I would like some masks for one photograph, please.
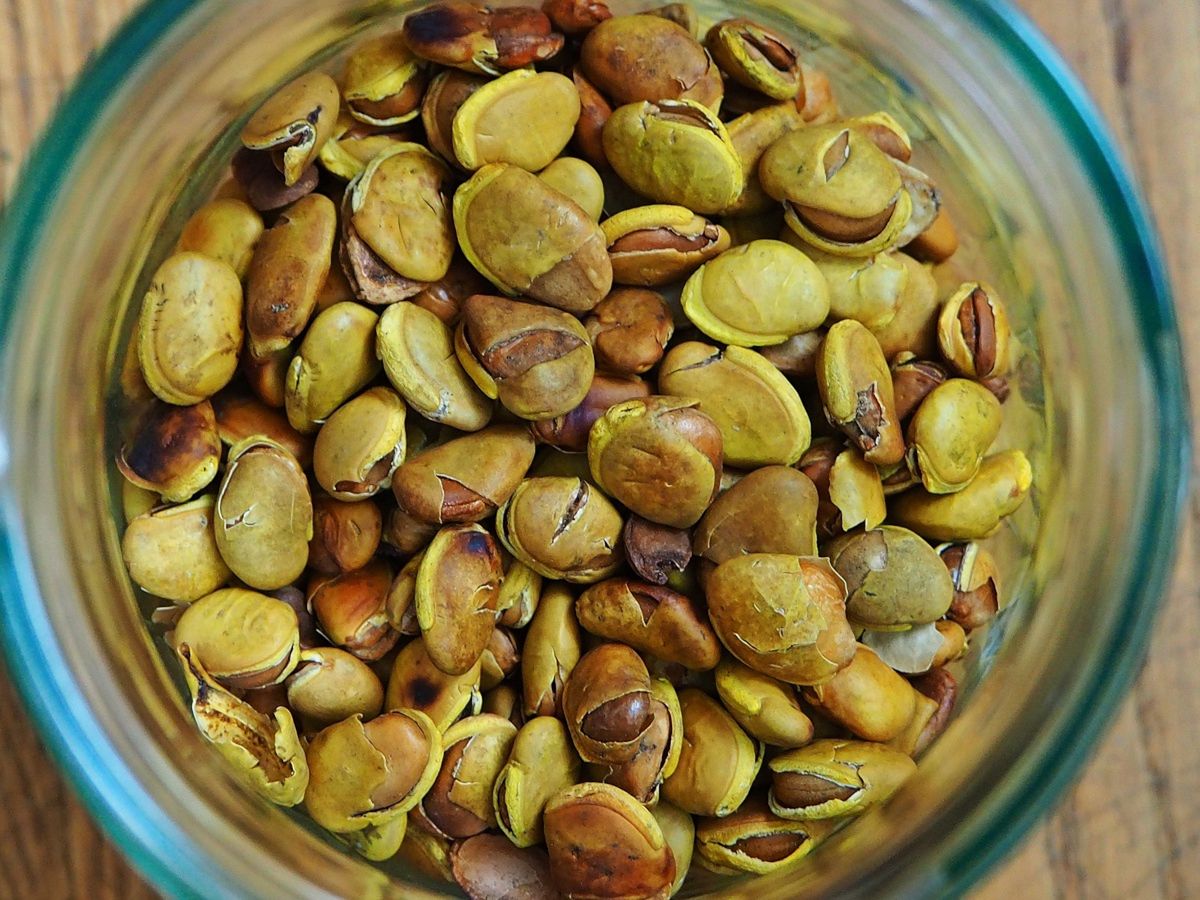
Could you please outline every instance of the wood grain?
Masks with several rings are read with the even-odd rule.
[[[1200,498],[1193,496],[1176,575],[1141,678],[1079,781],[1048,820],[973,893],[977,900],[1055,897],[1183,900],[1200,896],[1200,669],[1195,663],[1195,641],[1200,632]],[[1200,395],[1200,316],[1191,315],[1200,291],[1200,58],[1200,5],[1193,0],[1020,0],[1089,88],[1137,172],[1158,222],[1179,304],[1192,389]],[[93,825],[47,760],[4,673],[0,670],[0,719],[5,746],[0,758],[0,897],[153,897]],[[0,0],[0,203],[16,182],[19,162],[78,67],[133,7],[136,0]]]

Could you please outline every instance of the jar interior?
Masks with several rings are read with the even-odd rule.
[[[1000,564],[1009,608],[973,640],[960,667],[960,709],[948,732],[925,755],[919,774],[894,800],[841,832],[796,871],[751,883],[695,873],[683,897],[720,889],[730,896],[791,897],[883,883],[895,890],[934,891],[982,864],[977,841],[1009,813],[1014,785],[1037,786],[1039,765],[1088,688],[1079,670],[1101,667],[1128,627],[1117,589],[1130,579],[1129,536],[1118,525],[1145,515],[1147,471],[1129,455],[1150,450],[1145,426],[1157,412],[1125,300],[1131,293],[1111,235],[1093,225],[1105,218],[1050,110],[1030,100],[1032,86],[1015,73],[1005,81],[1004,53],[952,5],[865,0],[700,2],[703,26],[731,14],[754,15],[795,38],[813,63],[830,73],[843,113],[892,112],[915,140],[914,163],[934,177],[961,235],[961,249],[937,274],[942,296],[964,279],[988,281],[1006,301],[1021,350],[998,448],[1019,447],[1030,456],[1035,478],[1032,497],[988,544]],[[60,587],[65,602],[48,615],[107,738],[161,813],[162,839],[186,843],[208,879],[265,897],[286,883],[357,895],[416,896],[413,884],[436,893],[447,886],[394,861],[376,868],[350,857],[302,814],[275,809],[247,793],[192,729],[182,679],[158,629],[153,638],[142,625],[157,602],[132,588],[121,561],[121,477],[112,462],[140,398],[130,341],[143,292],[156,265],[170,253],[183,222],[225,176],[241,125],[262,98],[302,70],[334,66],[350,45],[370,34],[394,29],[411,3],[265,1],[249,16],[241,4],[213,1],[183,10],[151,55],[131,65],[115,96],[85,135],[54,202],[56,221],[73,223],[72,233],[49,236],[36,294],[61,298],[67,318],[34,307],[26,346],[40,348],[39,371],[51,371],[44,414],[58,414],[31,429],[29,447],[52,446],[53,510],[74,519],[56,552],[51,521],[32,524],[29,539],[44,596]],[[651,5],[627,0],[609,4],[619,13]],[[944,830],[957,814],[965,824],[960,835]],[[17,385],[29,377],[16,350]]]

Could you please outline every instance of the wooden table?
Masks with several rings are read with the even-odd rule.
[[[1200,562],[1196,540],[1200,500],[1193,498],[1174,585],[1156,631],[1145,671],[1080,780],[1051,817],[974,894],[981,900],[1042,897],[1085,898],[1200,898],[1200,667],[1195,662],[1200,629]],[[1200,394],[1200,317],[1194,317],[1200,291],[1200,5],[1193,0],[1020,0],[1090,88],[1137,172],[1160,226],[1180,308],[1193,390]],[[0,672],[0,882],[0,897],[141,897],[153,896],[94,826],[46,759],[10,685]],[[0,0],[0,204],[11,190],[21,158],[80,64],[136,3],[132,0]]]

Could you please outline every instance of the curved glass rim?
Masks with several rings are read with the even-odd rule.
[[[1139,531],[1140,574],[1124,597],[1113,665],[1096,670],[1073,717],[1064,725],[1056,751],[1044,758],[1024,796],[1039,797],[1035,804],[1011,802],[996,815],[992,825],[948,862],[946,894],[959,894],[981,878],[1054,805],[1086,760],[1143,663],[1154,614],[1162,602],[1175,551],[1178,526],[1188,491],[1188,466],[1191,455],[1190,409],[1172,298],[1159,242],[1142,199],[1098,110],[1066,63],[1031,21],[1007,0],[958,0],[958,7],[1007,57],[1036,90],[1077,155],[1118,240],[1120,260],[1133,290],[1134,316],[1159,404],[1159,474],[1145,508],[1165,511]],[[29,715],[53,758],[89,811],[137,869],[157,887],[178,896],[196,896],[195,881],[170,862],[127,819],[117,797],[128,797],[129,777],[123,761],[102,739],[91,738],[85,753],[77,738],[96,734],[90,711],[73,686],[44,676],[66,667],[43,610],[20,604],[22,586],[35,583],[19,537],[7,533],[0,521],[0,648]],[[63,172],[69,171],[79,150],[79,135],[88,133],[132,64],[155,49],[177,20],[206,0],[149,0],[121,26],[98,55],[85,65],[21,168],[18,190],[0,219],[0,282],[9,287],[0,303],[0,354],[8,342],[12,317],[25,281],[24,260],[40,239]],[[30,634],[41,637],[34,654],[26,643]],[[0,470],[6,463],[5,447],[0,441]]]

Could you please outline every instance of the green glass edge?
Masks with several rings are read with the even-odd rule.
[[[1023,14],[1002,0],[960,0],[964,12],[1006,52],[1042,97],[1077,152],[1121,243],[1122,261],[1131,285],[1145,285],[1135,297],[1135,315],[1154,383],[1159,390],[1160,433],[1157,494],[1146,499],[1145,508],[1160,508],[1169,513],[1151,521],[1138,542],[1146,580],[1135,580],[1125,598],[1118,664],[1098,671],[1088,687],[1091,703],[1082,704],[1056,754],[1050,755],[1023,796],[1038,796],[1036,804],[1011,803],[989,830],[948,863],[947,894],[959,894],[980,878],[1049,810],[1078,771],[1141,666],[1154,613],[1161,601],[1174,553],[1177,528],[1188,491],[1186,474],[1191,452],[1187,395],[1173,308],[1159,244],[1140,197],[1097,110],[1057,52]],[[36,588],[26,560],[19,559],[0,519],[0,617],[5,623],[0,639],[13,679],[45,744],[92,815],[150,881],[175,896],[200,896],[192,886],[212,879],[208,871],[196,880],[185,878],[177,855],[169,864],[115,812],[119,795],[135,800],[136,785],[127,784],[123,764],[99,736],[91,743],[88,768],[63,735],[73,725],[88,724],[89,715],[80,695],[63,684],[59,698],[50,698],[35,679],[62,661],[45,616],[35,617],[18,602],[24,586]],[[74,137],[87,131],[130,68],[151,51],[178,18],[204,0],[150,0],[123,25],[99,55],[86,65],[25,164],[19,182],[22,187],[0,219],[0,283],[7,285],[0,307],[0,349],[3,345],[25,279],[20,263],[40,237],[46,210],[53,208],[61,173],[69,169],[79,149]],[[37,632],[43,655],[27,655],[13,635]]]
[[[1163,253],[1144,201],[1098,108],[1057,50],[1025,14],[1005,0],[957,0],[975,25],[1007,53],[1047,106],[1083,164],[1109,225],[1119,239],[1121,262],[1131,289],[1135,315],[1158,403],[1158,454],[1154,462],[1155,479],[1141,509],[1161,511],[1146,517],[1137,542],[1138,569],[1127,588],[1122,613],[1108,646],[1095,658],[1117,660],[1113,665],[1097,666],[1073,717],[1061,723],[1058,744],[1043,760],[1032,783],[1023,784],[1020,796],[1013,796],[986,833],[981,833],[944,864],[945,896],[960,896],[998,863],[1052,809],[1080,771],[1145,662],[1150,631],[1163,600],[1177,549],[1178,532],[1189,491],[1189,470],[1191,454],[1190,406],[1170,285],[1163,264]]]
[[[95,723],[79,690],[61,677],[67,667],[43,609],[34,610],[20,602],[25,591],[35,594],[38,588],[21,539],[17,547],[6,526],[8,511],[0,508],[0,644],[12,678],[44,746],[92,817],[146,880],[171,897],[204,898],[197,885],[207,885],[209,897],[217,886],[195,850],[163,852],[162,837],[172,825],[145,795]],[[24,163],[16,183],[20,188],[0,214],[0,284],[5,286],[0,302],[0,363],[4,360],[17,298],[23,294],[26,278],[22,263],[40,240],[47,212],[55,206],[63,173],[71,170],[79,151],[78,136],[88,134],[129,71],[138,66],[181,17],[204,0],[148,0],[122,24],[101,51],[86,62]],[[138,807],[131,819],[130,805]]]

